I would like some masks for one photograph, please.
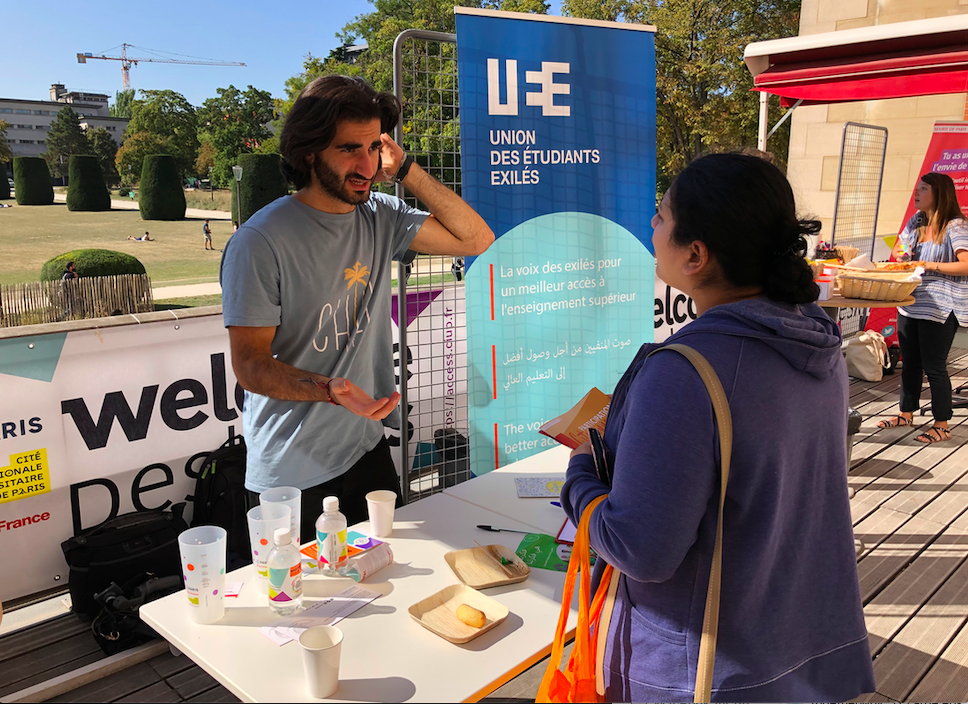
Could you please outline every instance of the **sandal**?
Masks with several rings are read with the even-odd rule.
[[[918,435],[915,439],[919,442],[927,444],[933,444],[939,442],[946,441],[951,439],[950,429],[934,426],[928,430]]]
[[[908,418],[901,415],[897,415],[892,418],[880,421],[876,426],[880,429],[885,429],[889,428],[913,426],[914,425],[913,418]]]

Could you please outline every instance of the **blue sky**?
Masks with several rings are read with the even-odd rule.
[[[211,59],[246,63],[246,67],[221,67],[142,63],[130,69],[132,89],[175,89],[196,106],[230,83],[243,90],[249,84],[283,98],[285,79],[299,72],[306,53],[325,56],[339,43],[334,35],[349,21],[374,8],[367,0],[320,0],[304,3],[240,0],[165,4],[95,0],[82,4],[60,0],[48,0],[42,4],[27,2],[4,3],[3,67],[0,71],[0,98],[48,99],[51,83],[63,83],[70,89],[114,94],[123,87],[120,61],[89,60],[86,64],[77,64],[76,53],[90,52],[118,56],[122,42],[164,53],[162,57]],[[128,51],[129,56],[152,57],[151,53],[137,49]]]

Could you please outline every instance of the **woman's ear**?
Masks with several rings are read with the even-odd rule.
[[[694,240],[688,247],[688,257],[683,266],[683,274],[690,276],[695,276],[703,273],[707,271],[710,265],[710,260],[709,251],[705,244],[699,240]]]

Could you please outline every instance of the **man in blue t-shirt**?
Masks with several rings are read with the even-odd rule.
[[[390,283],[393,260],[409,262],[414,252],[459,256],[480,255],[494,240],[490,228],[469,205],[423,170],[388,135],[400,117],[400,102],[390,93],[377,93],[361,79],[332,75],[318,78],[303,90],[289,114],[279,138],[284,170],[298,192],[278,199],[249,218],[230,239],[222,261],[223,315],[230,339],[234,372],[245,393],[243,424],[248,447],[246,485],[252,495],[274,486],[295,486],[303,491],[301,537],[311,536],[324,496],[336,495],[350,524],[366,519],[365,493],[377,489],[400,490],[381,421],[394,425],[400,421],[393,369]],[[431,212],[418,211],[397,198],[370,191],[373,184],[382,180],[402,182]]]

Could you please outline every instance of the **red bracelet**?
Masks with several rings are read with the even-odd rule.
[[[328,397],[328,403],[337,406],[342,406],[335,401],[330,386],[333,379],[331,378],[324,384],[323,384],[314,379],[302,379],[301,382],[307,382],[313,384],[316,388],[326,390]]]

